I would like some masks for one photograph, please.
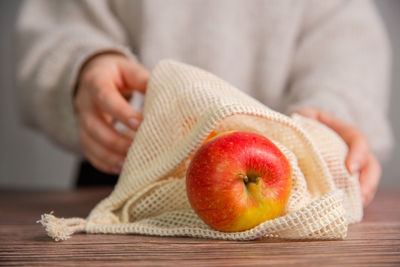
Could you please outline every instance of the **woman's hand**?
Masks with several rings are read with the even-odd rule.
[[[130,137],[119,132],[114,127],[114,123],[117,121],[121,122],[134,131],[136,131],[142,121],[142,117],[141,113],[133,109],[126,99],[132,96],[134,90],[145,93],[149,75],[148,71],[138,63],[131,60],[120,54],[114,53],[103,53],[95,56],[87,61],[81,70],[78,81],[77,90],[74,101],[79,129],[80,139],[84,154],[94,167],[102,171],[108,173],[116,174],[120,173],[127,151],[132,141]]]
[[[359,178],[361,190],[361,194],[363,202],[363,206],[366,207],[372,200],[375,194],[381,175],[381,167],[378,161],[370,149],[369,143],[366,137],[356,128],[339,119],[327,112],[314,108],[302,108],[296,111],[299,114],[316,120],[328,126],[341,136],[343,140],[347,143],[349,150],[346,160],[346,167],[351,174],[359,172]]]

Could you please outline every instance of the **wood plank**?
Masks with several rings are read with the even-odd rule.
[[[0,191],[0,252],[0,265],[21,266],[71,266],[77,264],[87,266],[124,266],[129,264],[153,266],[178,265],[205,266],[255,266],[259,265],[334,266],[340,265],[357,266],[400,266],[400,189],[379,191],[374,202],[365,212],[364,222],[350,226],[348,236],[345,240],[335,241],[294,241],[263,239],[252,241],[229,241],[174,237],[162,237],[131,235],[100,235],[78,234],[66,241],[55,243],[46,236],[41,226],[35,223],[40,214],[54,209],[59,216],[80,216],[85,217],[95,204],[109,194],[111,188],[98,188],[63,192],[30,192]]]

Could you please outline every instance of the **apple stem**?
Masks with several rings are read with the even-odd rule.
[[[239,174],[238,177],[239,178],[243,180],[244,180],[245,183],[248,183],[249,179],[247,175]]]
[[[239,174],[236,176],[240,179],[242,179],[245,184],[252,183],[253,183],[257,184],[261,177],[262,176],[250,175],[249,176],[246,174]]]

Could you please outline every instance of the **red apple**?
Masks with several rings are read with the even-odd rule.
[[[254,133],[234,131],[223,133],[206,141],[198,150],[191,161],[186,174],[186,186],[188,198],[193,209],[206,224],[219,231],[232,232],[248,230],[267,220],[275,218],[281,215],[288,200],[291,188],[291,171],[289,162],[277,146],[265,137]]]

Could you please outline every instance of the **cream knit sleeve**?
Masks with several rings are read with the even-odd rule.
[[[106,51],[117,51],[133,58],[126,45],[127,39],[123,29],[108,6],[108,2],[103,0],[90,1],[76,0],[61,1],[41,0],[23,2],[16,27],[17,56],[16,75],[20,112],[24,122],[34,128],[42,131],[52,140],[66,149],[79,153],[80,149],[77,126],[74,114],[73,101],[73,92],[76,85],[76,79],[81,66],[87,59],[95,54]]]
[[[386,112],[388,108],[390,60],[390,47],[384,28],[374,6],[369,1],[361,0],[344,1],[311,1],[305,11],[301,33],[298,40],[290,78],[288,112],[294,111],[298,108],[307,106],[319,108],[330,112],[359,128],[370,141],[372,149],[382,161],[387,156],[393,143],[393,139]]]

